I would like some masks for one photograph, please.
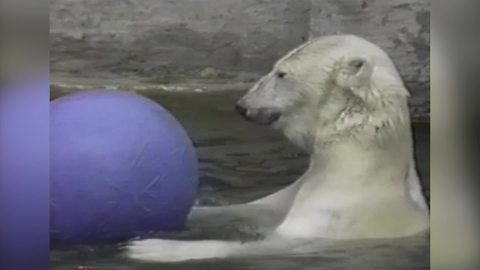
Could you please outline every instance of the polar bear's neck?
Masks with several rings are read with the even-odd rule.
[[[324,189],[331,191],[354,192],[360,196],[366,191],[371,198],[370,190],[381,190],[385,192],[404,193],[403,189],[409,169],[413,162],[412,157],[412,152],[408,144],[401,147],[402,144],[397,141],[397,143],[391,141],[390,145],[381,147],[370,143],[366,144],[361,144],[355,139],[345,139],[325,146],[320,150],[312,154],[310,169],[304,180],[305,190],[316,191],[323,193]],[[375,196],[382,196],[382,194],[372,194]],[[312,189],[307,188],[309,185]]]
[[[300,179],[301,183],[291,208],[284,221],[277,229],[278,234],[289,236],[306,237],[350,238],[361,237],[387,237],[408,235],[421,230],[428,226],[428,210],[424,203],[414,166],[411,136],[402,136],[390,139],[388,144],[373,144],[370,140],[363,142],[357,138],[345,138],[323,146],[312,154],[309,171]]]

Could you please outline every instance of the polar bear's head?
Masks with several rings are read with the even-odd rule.
[[[406,101],[408,94],[392,62],[385,52],[375,45],[359,37],[347,35],[323,37],[309,42],[291,51],[277,62],[271,72],[260,79],[237,103],[237,111],[250,121],[282,129],[288,138],[303,148],[311,148],[311,143],[328,141],[344,136],[352,136],[367,132],[377,132],[397,123],[395,122],[408,120]]]

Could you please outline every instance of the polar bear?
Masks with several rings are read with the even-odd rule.
[[[209,218],[224,215],[240,215],[259,220],[264,215],[262,211],[270,211],[277,214],[280,220],[263,240],[248,242],[220,241],[214,240],[184,241],[153,239],[134,241],[126,247],[127,257],[145,261],[168,262],[236,256],[249,254],[285,252],[303,243],[333,239],[384,238],[408,237],[427,231],[429,227],[429,210],[423,195],[415,167],[411,129],[407,103],[408,93],[392,61],[382,49],[362,38],[352,35],[334,35],[319,38],[306,43],[288,53],[275,64],[272,71],[259,80],[237,103],[236,110],[248,120],[281,130],[288,139],[310,154],[310,164],[306,173],[291,185],[269,196],[247,204],[222,207],[200,207],[193,210],[192,217],[205,216]]]

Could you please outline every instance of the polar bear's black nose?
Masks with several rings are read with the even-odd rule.
[[[241,115],[244,116],[246,116],[248,110],[244,107],[237,103],[235,107],[235,111]]]
[[[237,103],[235,107],[236,112],[243,116],[246,120],[257,123],[258,124],[267,125],[271,124],[279,119],[281,115],[281,113],[276,111],[276,110],[264,108],[251,109],[247,109],[247,107],[242,106],[241,103]]]

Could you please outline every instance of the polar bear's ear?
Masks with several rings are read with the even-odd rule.
[[[373,72],[373,59],[361,56],[342,57],[337,65],[336,70],[334,70],[334,74],[335,80],[337,85],[343,88],[353,90],[369,87],[370,83],[370,79]]]

